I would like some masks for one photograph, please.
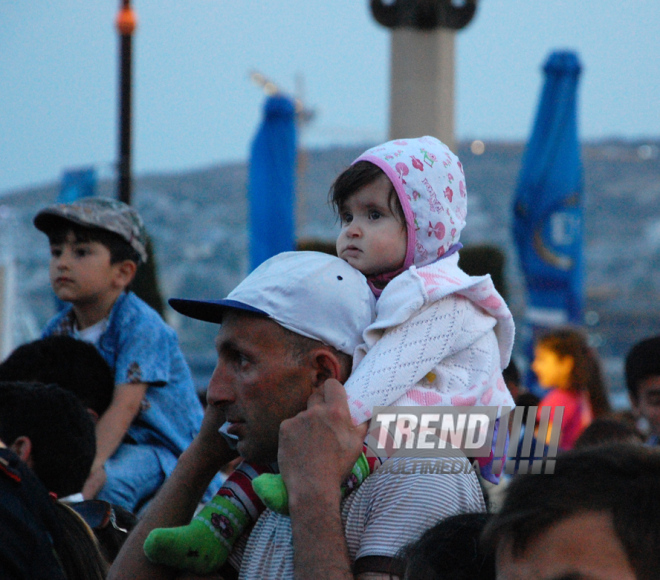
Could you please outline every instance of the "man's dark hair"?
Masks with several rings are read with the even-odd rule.
[[[337,177],[331,187],[329,194],[329,202],[333,207],[336,213],[340,216],[343,207],[350,197],[363,187],[372,183],[386,174],[379,167],[372,163],[365,161],[361,161],[354,164],[349,167]],[[390,186],[388,201],[389,208],[403,226],[406,227],[406,219],[400,202],[394,187],[388,179]]]
[[[610,514],[615,532],[625,551],[630,563],[640,580],[655,578],[660,567],[660,525],[660,453],[655,449],[635,444],[618,443],[565,452],[557,458],[554,475],[518,475],[512,481],[501,509],[486,527],[483,538],[492,545],[504,541],[511,542],[513,557],[519,557],[524,553],[529,544],[555,524],[579,513],[597,512]]]
[[[6,360],[0,364],[0,381],[36,382],[46,384],[56,384],[62,388],[75,394],[86,407],[93,410],[99,417],[106,411],[112,399],[114,388],[114,376],[112,370],[95,347],[89,343],[66,336],[52,336],[22,345],[12,352]]]
[[[468,513],[448,517],[427,531],[416,541],[403,548],[394,559],[392,572],[402,577],[411,578],[418,580],[495,580],[495,553],[491,550],[487,550],[480,540],[481,534],[491,515],[487,513]]]
[[[505,382],[507,386],[511,383],[519,387],[521,381],[521,377],[520,372],[514,360],[511,359],[507,367],[502,371],[502,375]]]
[[[21,436],[29,437],[32,443],[33,470],[48,490],[62,497],[80,492],[90,472],[96,451],[95,427],[92,418],[75,395],[55,385],[46,386],[38,383],[0,382],[0,439],[8,446]]]
[[[660,336],[655,336],[641,341],[632,348],[626,357],[625,368],[626,383],[630,398],[636,403],[638,399],[638,388],[640,383],[647,378],[654,376],[660,376]]]
[[[141,258],[137,251],[132,247],[130,243],[123,238],[118,234],[101,228],[91,227],[87,227],[72,222],[62,218],[53,218],[49,229],[45,232],[48,237],[50,244],[61,244],[64,242],[68,232],[72,232],[77,243],[97,242],[106,247],[110,253],[110,263],[114,264],[128,260],[132,261],[137,265],[141,265]]]
[[[632,426],[628,424],[613,418],[602,417],[596,419],[583,431],[575,442],[574,447],[577,449],[596,446],[611,443],[618,442],[637,443],[641,444],[645,441],[643,435],[636,429]]]
[[[537,407],[541,400],[538,396],[528,391],[524,391],[517,396],[515,400],[516,407],[520,407],[524,409],[522,417],[522,423],[520,424],[526,425],[528,414],[531,407]]]
[[[302,363],[306,361],[310,352],[320,347],[328,349],[336,356],[340,364],[342,375],[342,382],[348,379],[351,372],[352,364],[352,357],[329,345],[326,345],[320,341],[299,334],[284,327],[280,326],[282,334],[288,345],[291,357],[298,362]]]

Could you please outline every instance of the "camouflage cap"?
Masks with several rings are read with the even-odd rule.
[[[127,204],[114,199],[98,197],[85,197],[70,203],[55,204],[39,211],[33,221],[36,228],[47,233],[52,227],[53,222],[57,220],[69,221],[86,227],[103,229],[117,234],[127,241],[139,255],[143,263],[147,261],[146,245],[147,241],[146,232],[143,221],[137,212]]]

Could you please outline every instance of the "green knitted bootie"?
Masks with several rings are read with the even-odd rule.
[[[250,523],[250,517],[225,496],[216,495],[187,526],[154,529],[148,536],[144,545],[144,553],[152,562],[203,575],[217,570],[225,563],[235,541]]]
[[[273,511],[281,514],[288,515],[288,494],[285,486],[280,474],[275,474],[265,473],[252,480],[252,485],[255,492],[265,505]],[[342,497],[346,496],[359,486],[369,475],[369,466],[366,457],[363,452],[354,466],[349,476],[342,486]]]

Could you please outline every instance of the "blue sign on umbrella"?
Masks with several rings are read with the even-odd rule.
[[[282,95],[268,97],[264,109],[264,118],[252,145],[249,174],[250,234],[250,268],[254,269],[265,260],[281,252],[293,250],[295,242],[295,220],[294,216],[295,196],[296,150],[295,106],[292,100]]]
[[[553,52],[544,65],[545,82],[532,134],[525,152],[514,201],[514,236],[528,292],[526,320],[527,340],[531,344],[539,330],[566,324],[581,324],[583,319],[584,292],[583,285],[583,186],[580,144],[578,137],[576,104],[578,80],[581,68],[577,55],[572,52]]]
[[[94,167],[85,168],[65,171],[61,179],[60,190],[57,201],[61,203],[70,203],[80,198],[94,196],[95,194],[97,179],[96,171]]]

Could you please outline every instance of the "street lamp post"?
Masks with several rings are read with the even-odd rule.
[[[132,79],[132,37],[137,23],[136,16],[130,5],[130,0],[121,0],[120,8],[116,21],[116,27],[121,39],[120,46],[120,108],[119,155],[118,168],[119,178],[118,197],[122,201],[130,205],[132,184],[131,169]]]

